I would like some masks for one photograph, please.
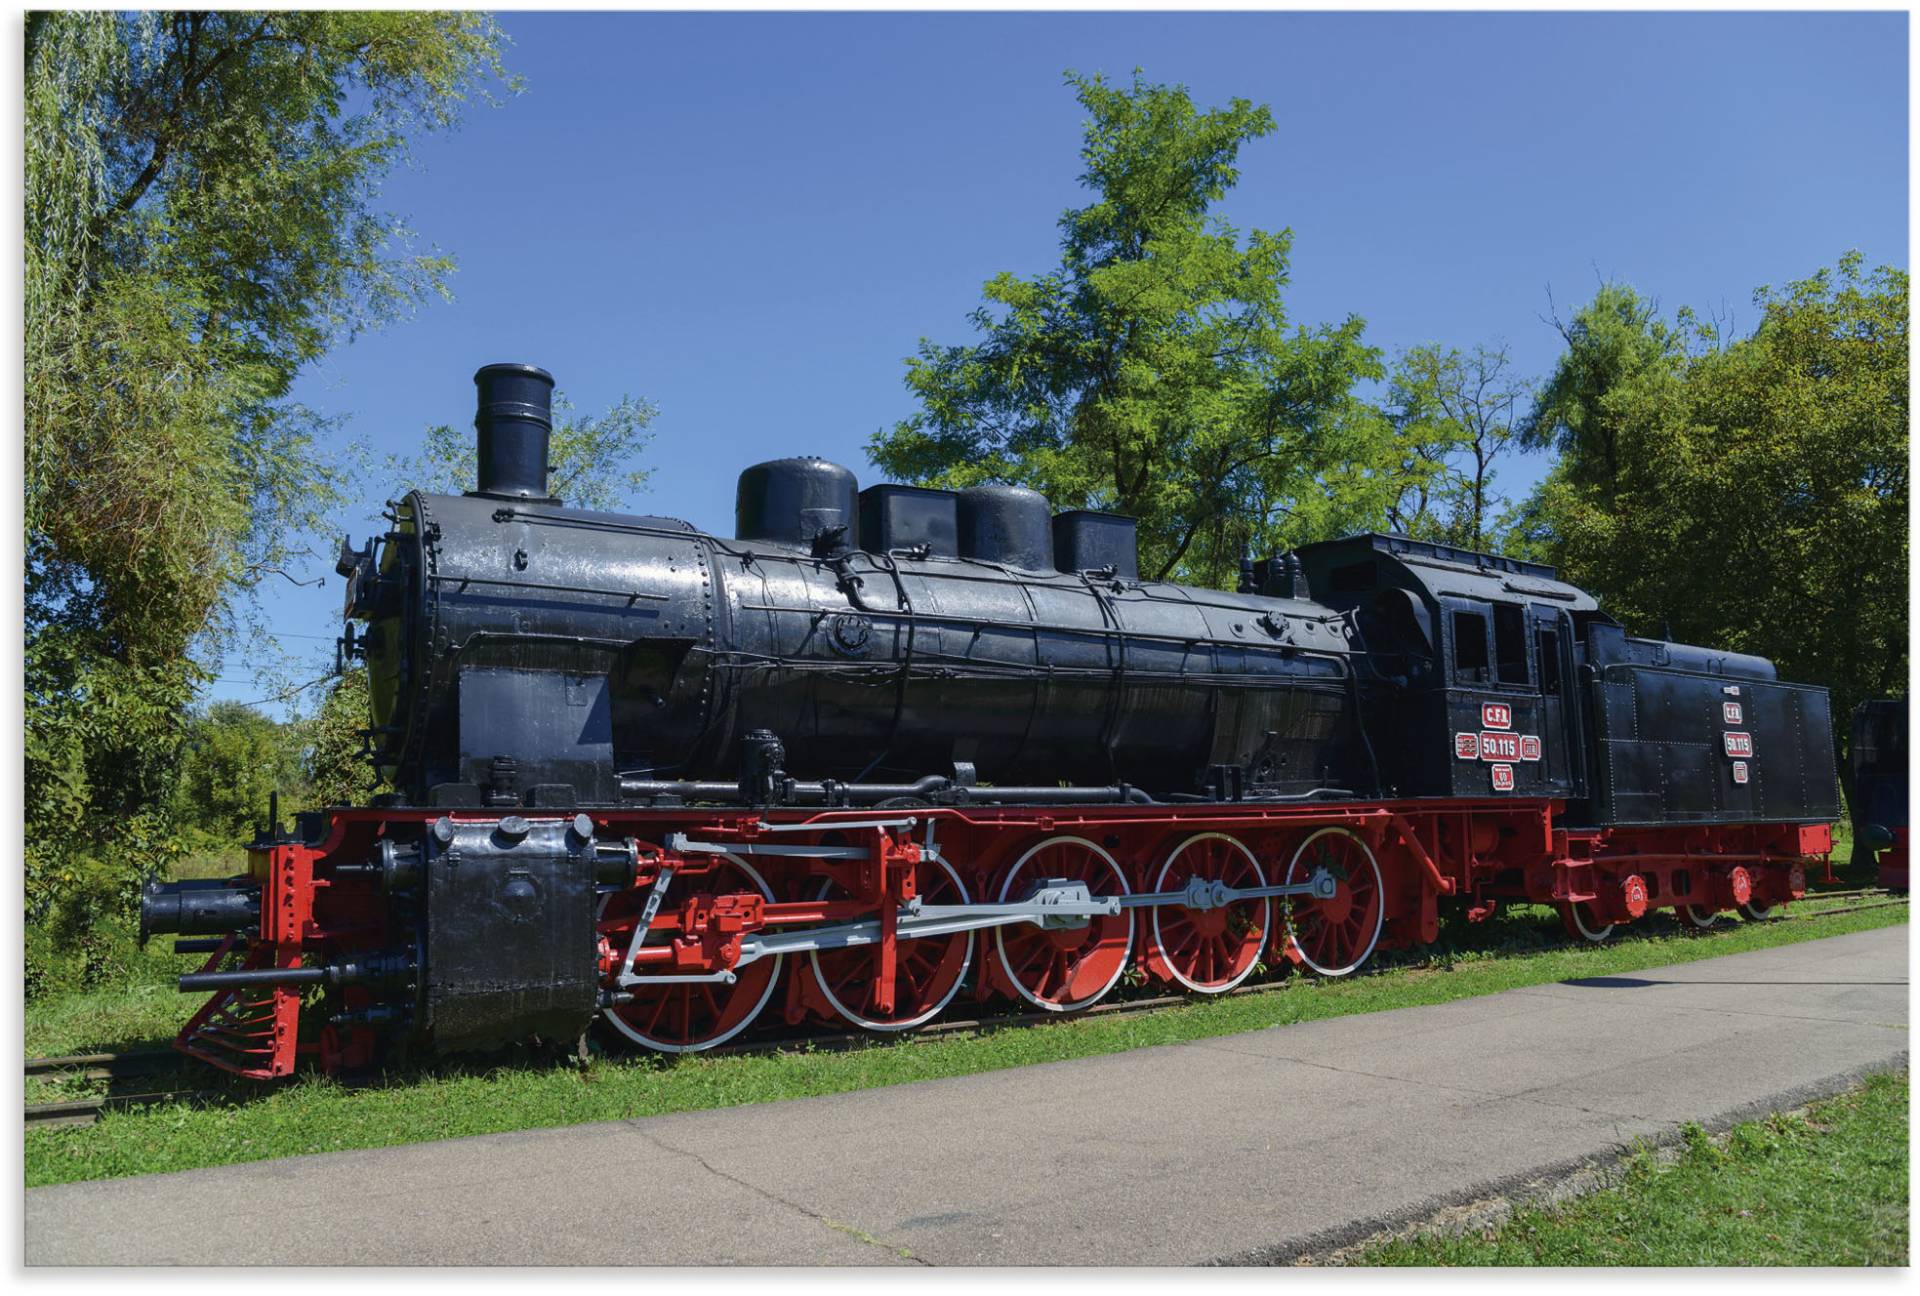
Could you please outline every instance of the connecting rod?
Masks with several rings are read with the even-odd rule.
[[[1303,883],[1241,888],[1195,878],[1182,890],[1114,896],[1093,896],[1084,882],[1048,879],[1018,902],[928,905],[916,898],[899,908],[895,935],[898,940],[923,939],[1020,924],[1050,928],[1083,926],[1092,918],[1113,916],[1128,910],[1163,905],[1205,910],[1243,901],[1278,897],[1333,898],[1338,884],[1329,870],[1320,866]],[[826,951],[878,944],[882,940],[881,921],[870,919],[851,923],[756,934],[744,940],[734,970],[768,957]],[[632,950],[617,982],[622,988],[638,984],[732,979],[722,975],[655,977],[632,973]],[[644,927],[636,932],[635,950]]]

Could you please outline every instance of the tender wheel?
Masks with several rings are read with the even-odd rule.
[[[1717,923],[1720,916],[1719,912],[1703,906],[1691,905],[1683,905],[1676,908],[1676,912],[1683,924],[1698,930],[1706,930],[1711,928]]]
[[[876,945],[810,953],[812,973],[822,993],[840,1017],[861,1028],[876,1031],[902,1031],[921,1025],[941,1011],[956,993],[970,965],[974,940],[971,931],[951,935],[899,941],[893,981],[893,1005],[884,1011],[877,1003],[879,951]],[[965,904],[970,900],[959,874],[938,854],[924,857],[918,876],[918,895],[928,904]],[[829,879],[817,894],[821,900],[845,897],[845,891]]]
[[[1768,922],[1780,917],[1783,906],[1778,903],[1761,907],[1750,902],[1739,905],[1738,911],[1744,920],[1751,922]]]
[[[1384,883],[1377,860],[1363,841],[1349,829],[1328,826],[1310,835],[1294,854],[1285,878],[1286,885],[1302,885],[1318,867],[1325,866],[1337,880],[1336,896],[1329,900],[1293,898],[1287,906],[1287,926],[1292,942],[1306,966],[1326,977],[1350,975],[1368,959],[1379,939],[1384,919]]]
[[[753,1022],[768,1002],[778,981],[784,957],[774,956],[741,967],[735,982],[674,983],[632,986],[633,1001],[609,1007],[604,1016],[622,1035],[649,1049],[674,1053],[701,1051],[727,1042]],[[717,856],[714,868],[706,874],[674,878],[654,925],[663,932],[678,928],[673,919],[681,902],[690,894],[724,895],[756,890],[770,902],[775,897],[765,881],[744,859],[730,854]],[[624,917],[600,923],[603,933],[611,929],[621,954],[646,895],[639,893],[616,898],[627,907]]]
[[[1615,924],[1599,922],[1589,902],[1563,902],[1557,906],[1563,923],[1569,935],[1596,944],[1604,942],[1610,938],[1615,929]]]
[[[1197,910],[1174,904],[1155,906],[1151,911],[1152,952],[1149,956],[1153,969],[1191,990],[1208,994],[1224,993],[1248,978],[1257,965],[1271,928],[1272,906],[1271,899],[1239,900],[1219,907]],[[1241,842],[1221,832],[1192,835],[1175,847],[1159,871],[1152,890],[1163,892],[1182,889],[1194,878],[1247,890],[1268,885],[1255,855]]]
[[[1020,922],[992,929],[1001,971],[1021,997],[1045,1011],[1068,1012],[1089,1007],[1106,995],[1117,983],[1128,965],[1134,934],[1133,910],[1124,910],[1116,915],[1088,918],[1084,924],[1047,929]],[[999,893],[999,903],[1015,903],[1037,882],[1050,878],[1084,882],[1094,897],[1129,894],[1124,872],[1108,852],[1085,838],[1061,836],[1042,841],[1023,854],[1008,872]]]

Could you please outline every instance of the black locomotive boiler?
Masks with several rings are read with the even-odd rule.
[[[831,1019],[885,1032],[924,1024],[961,993],[1071,1012],[1099,1001],[1129,972],[1204,994],[1232,989],[1270,961],[1344,975],[1378,948],[1433,940],[1442,902],[1480,919],[1508,900],[1558,904],[1571,931],[1595,941],[1657,907],[1704,927],[1731,909],[1758,920],[1800,894],[1838,808],[1825,690],[1779,681],[1766,660],[1633,637],[1548,567],[1396,536],[1360,535],[1246,563],[1233,593],[1140,578],[1131,518],[1051,506],[1022,487],[859,486],[850,470],[815,458],[777,459],[741,473],[732,538],[668,518],[575,510],[548,493],[551,376],[528,365],[490,365],[476,373],[479,483],[463,496],[410,493],[390,505],[386,534],[342,551],[348,654],[366,660],[372,701],[366,756],[391,791],[263,833],[241,878],[150,888],[142,924],[210,954],[181,988],[212,992],[178,1046],[244,1075],[286,1075],[310,1051],[328,1068],[366,1066],[407,1047],[479,1048],[531,1036],[570,1041],[596,1021],[650,1049],[711,1048],[763,1019]]]

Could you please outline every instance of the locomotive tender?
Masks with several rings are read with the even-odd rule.
[[[183,1051],[245,1076],[285,1076],[309,1053],[327,1070],[368,1067],[419,1045],[445,1051],[578,1037],[598,1018],[641,1047],[678,1052],[720,1045],[762,1018],[898,1031],[926,1023],[960,993],[1069,1013],[1096,1003],[1128,975],[1219,994],[1279,960],[1342,976],[1380,949],[1435,940],[1442,902],[1483,920],[1503,902],[1554,903],[1572,934],[1594,942],[1658,907],[1705,928],[1730,909],[1760,920],[1803,893],[1805,865],[1826,855],[1838,807],[1826,691],[1779,681],[1765,659],[1633,637],[1548,567],[1395,536],[1359,535],[1244,564],[1237,593],[1141,578],[1131,518],[1085,510],[1054,513],[1040,494],[1007,485],[951,491],[858,483],[847,469],[810,457],[759,464],[740,475],[734,537],[710,536],[677,519],[572,510],[547,491],[551,376],[529,365],[490,365],[477,372],[478,488],[459,496],[411,493],[389,506],[385,536],[342,551],[348,654],[366,660],[372,701],[367,757],[393,791],[263,831],[240,878],[150,886],[141,926],[210,956],[180,987],[212,993],[175,1042]]]

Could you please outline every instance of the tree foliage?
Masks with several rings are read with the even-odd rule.
[[[286,399],[295,374],[333,342],[389,320],[444,285],[450,262],[411,249],[407,229],[376,206],[378,178],[402,156],[408,133],[446,125],[499,71],[500,34],[478,14],[382,12],[72,12],[33,13],[26,24],[26,651],[29,916],[41,915],[90,873],[111,874],[122,893],[176,849],[166,811],[189,701],[203,677],[193,653],[223,632],[236,596],[282,566],[333,501],[340,476],[315,449],[316,419]]]
[[[1389,522],[1395,531],[1484,551],[1500,549],[1496,512],[1505,499],[1497,492],[1495,463],[1516,443],[1532,386],[1513,369],[1506,345],[1479,345],[1467,351],[1430,343],[1404,352],[1393,369],[1388,405],[1409,459],[1402,497],[1389,509]]]
[[[1909,296],[1906,272],[1887,267],[1869,271],[1850,253],[1836,268],[1754,297],[1762,318],[1751,336],[1728,342],[1683,310],[1670,322],[1628,289],[1609,285],[1563,329],[1568,345],[1527,425],[1531,438],[1558,446],[1561,456],[1527,508],[1530,544],[1641,632],[1669,623],[1677,638],[1770,657],[1784,678],[1827,684],[1839,717],[1864,697],[1904,692],[1907,678]]]
[[[273,793],[281,793],[289,811],[299,796],[300,770],[297,727],[279,724],[246,704],[224,701],[213,703],[190,721],[183,749],[181,773],[175,791],[180,821],[215,837],[229,840],[266,821]]]
[[[1608,283],[1568,322],[1554,321],[1566,347],[1520,428],[1521,441],[1530,449],[1554,449],[1570,481],[1603,495],[1612,490],[1621,467],[1624,446],[1644,419],[1644,406],[1657,400],[1680,376],[1685,366],[1690,314],[1677,325],[1661,319],[1658,306],[1623,284]]]
[[[362,733],[368,722],[369,706],[366,669],[358,668],[343,674],[328,692],[315,715],[303,723],[304,808],[364,804],[375,788],[373,767],[361,754],[364,748]]]
[[[1239,149],[1276,129],[1270,110],[1242,99],[1202,112],[1182,87],[1149,83],[1137,73],[1128,87],[1070,73],[1068,81],[1086,112],[1081,179],[1092,201],[1061,216],[1061,265],[1031,279],[1004,272],[984,285],[984,304],[970,317],[981,338],[973,344],[945,346],[923,339],[906,377],[919,411],[869,442],[872,462],[894,478],[953,486],[1000,480],[1033,486],[1062,507],[1108,507],[1138,518],[1143,573],[1218,585],[1232,582],[1243,549],[1268,550],[1376,524],[1395,495],[1401,464],[1394,427],[1354,394],[1355,382],[1384,372],[1357,319],[1309,329],[1290,326],[1281,296],[1288,279],[1291,233],[1249,230],[1244,238],[1214,210],[1237,181]]]

